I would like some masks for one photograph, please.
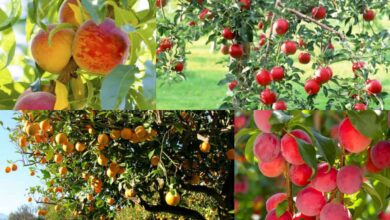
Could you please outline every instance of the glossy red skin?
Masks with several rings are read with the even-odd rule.
[[[253,145],[253,150],[254,154],[259,161],[266,162],[270,162],[278,157],[280,153],[280,139],[276,136],[274,134],[266,133],[262,133],[257,136]]]
[[[257,83],[262,86],[265,86],[270,84],[272,80],[271,77],[270,73],[267,70],[263,69],[257,73],[256,78]]]
[[[29,92],[23,93],[18,99],[14,107],[14,110],[54,110],[56,99],[55,95],[52,94],[47,92],[33,92]]]
[[[301,156],[299,152],[298,144],[294,138],[298,138],[302,140],[307,143],[312,143],[312,142],[309,135],[305,132],[304,131],[299,129],[295,129],[289,133],[287,133],[282,137],[281,142],[281,150],[282,154],[286,161],[292,164],[297,165],[301,165],[305,163]]]
[[[213,18],[209,16],[213,16],[209,14],[209,10],[206,8],[204,9],[200,12],[200,13],[198,17],[200,20],[205,20],[206,16],[208,16],[206,17],[210,19]]]
[[[320,213],[320,219],[323,220],[352,220],[351,214],[350,213],[348,209],[344,206],[338,203],[330,202],[323,207]]]
[[[249,0],[240,0],[240,2],[242,5],[241,6],[241,10],[250,10],[251,5],[251,1]]]
[[[228,87],[230,88],[228,89],[232,91],[238,84],[239,83],[235,80],[233,80],[233,81],[229,83]]]
[[[365,63],[366,62],[361,61],[353,63],[352,68],[353,72],[355,72],[363,69],[365,65]]]
[[[287,20],[285,19],[279,19],[274,23],[273,28],[274,33],[278,34],[279,35],[283,35],[287,32],[289,28],[289,24]]]
[[[371,148],[370,155],[373,163],[377,168],[382,169],[390,168],[390,142],[388,141],[379,141],[375,146]]]
[[[267,214],[265,220],[292,220],[292,217],[290,213],[288,212],[283,213],[280,217],[277,217],[276,212],[276,210],[273,210]]]
[[[340,123],[339,130],[339,138],[341,146],[345,148],[347,150],[352,153],[359,153],[367,149],[369,145],[371,142],[371,138],[366,137],[357,130],[353,125],[349,119],[350,118],[346,118]]]
[[[162,7],[166,6],[167,2],[167,0],[156,0],[156,5],[158,8],[162,8]]]
[[[178,62],[180,63],[177,63],[175,67],[175,71],[180,72],[182,72],[184,68],[184,64],[182,62]]]
[[[311,79],[307,81],[304,87],[304,88],[308,95],[313,95],[317,94],[320,90],[320,86],[318,82],[316,80],[312,79]]]
[[[269,120],[272,115],[272,111],[270,110],[255,110],[253,114],[254,120],[257,127],[258,128],[263,132],[266,133],[270,133],[271,131],[271,126],[269,122]]]
[[[260,38],[259,43],[259,45],[260,47],[265,45],[267,40],[266,38]]]
[[[221,48],[221,53],[225,55],[229,54],[229,51],[230,45],[222,45]]]
[[[374,11],[370,9],[365,9],[367,10],[364,10],[363,14],[363,18],[364,20],[369,22],[370,21],[374,20],[375,18],[375,13]]]
[[[337,187],[340,191],[341,192],[347,194],[351,194],[355,193],[359,191],[362,185],[363,181],[363,174],[362,170],[358,167],[354,165],[343,166],[338,172],[337,177]]]
[[[307,216],[301,213],[298,213],[294,215],[293,220],[316,220],[316,217],[314,216]]]
[[[81,25],[76,34],[74,39],[72,53],[73,51],[73,57],[78,66],[88,71],[99,74],[105,75],[113,70],[117,65],[122,64],[126,61],[129,55],[130,43],[128,35],[116,26],[114,20],[107,18],[98,26],[93,20],[90,20]]]
[[[231,45],[229,49],[229,54],[230,52],[231,57],[236,58],[236,59],[242,57],[243,53],[243,49],[241,45],[237,44],[232,44],[234,45]]]
[[[323,207],[326,203],[326,199],[323,194],[315,189],[310,187],[307,187],[298,192],[296,199],[296,206],[299,212],[303,213],[305,215],[310,216],[314,216],[318,215]]]
[[[166,51],[172,49],[173,44],[172,43],[169,38],[162,38],[160,41],[159,49],[162,51]]]
[[[329,81],[331,78],[333,74],[331,69],[328,67],[322,67],[318,69],[315,74],[315,79],[319,84],[323,84]]]
[[[367,105],[363,103],[357,103],[354,105],[354,109],[357,111],[360,111],[367,110]]]
[[[187,23],[189,24],[187,25],[192,26],[196,26],[196,22],[195,21],[191,21]]]
[[[291,181],[291,182],[298,186],[304,186],[306,185],[311,181],[309,180],[312,174],[312,170],[308,165],[304,164],[300,165],[292,165],[289,170],[289,177]]]
[[[321,192],[330,192],[335,189],[337,185],[336,182],[337,174],[337,170],[333,167],[329,169],[329,165],[326,163],[320,163],[317,168],[317,172],[315,176],[312,180],[310,184],[310,186]]]
[[[310,54],[306,52],[303,52],[299,54],[298,59],[301,64],[308,64],[310,62],[311,58]]]
[[[276,81],[280,81],[283,80],[284,76],[284,68],[280,66],[276,66],[272,68],[270,73],[271,75],[272,80]]]
[[[367,156],[367,158],[365,166],[367,171],[373,173],[377,173],[381,171],[382,169],[379,168],[374,165],[371,158],[372,149],[371,147],[368,151]]]
[[[267,212],[271,212],[272,210],[276,209],[277,206],[282,202],[287,199],[287,194],[285,193],[276,193],[268,198],[266,202],[266,208]]]
[[[378,94],[382,92],[382,86],[380,82],[381,81],[375,80],[368,80],[366,84],[366,90],[368,94]]]
[[[272,178],[275,177],[277,177],[283,174],[285,167],[285,161],[281,155],[279,155],[276,159],[270,162],[259,162],[258,165],[259,169],[264,176]]]
[[[312,10],[312,17],[317,20],[320,20],[325,18],[326,16],[326,8],[322,6],[318,6],[320,7],[314,7]]]
[[[258,24],[258,27],[261,31],[264,27],[264,24],[261,20]]]
[[[222,35],[225,39],[230,40],[234,39],[235,35],[233,31],[229,28],[224,28],[223,32],[222,30]]]
[[[305,47],[305,43],[303,39],[299,39],[298,44],[300,47]]]
[[[283,43],[281,48],[282,52],[286,55],[292,55],[296,53],[297,48],[297,44],[293,41],[288,40]]]
[[[279,101],[278,101],[274,103],[273,104],[272,108],[274,109],[272,110],[280,110],[284,111],[287,110],[287,106],[285,102],[281,100]]]
[[[268,89],[263,90],[260,94],[260,100],[266,105],[271,105],[275,102],[277,98],[277,94],[272,91],[271,90],[267,88]]]

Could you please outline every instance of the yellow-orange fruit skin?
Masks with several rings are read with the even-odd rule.
[[[75,15],[71,7],[70,8],[70,4],[77,5],[79,5],[78,4],[77,0],[68,0],[64,1],[60,8],[59,15],[59,19],[60,23],[67,23],[72,24],[78,26],[80,25],[76,18],[75,19]]]
[[[102,23],[98,25],[92,20],[89,20],[82,24],[76,33],[73,43],[73,57],[78,66],[85,70],[96,74],[105,75],[111,72],[116,66],[125,62],[128,57],[129,53],[130,42],[127,34],[115,26],[115,22],[111,18],[106,18]]]
[[[61,30],[54,34],[52,41],[50,46],[49,43],[49,36],[50,32],[56,25],[52,25],[48,27],[48,31],[41,30],[33,39],[31,45],[31,52],[34,59],[39,66],[46,71],[53,73],[60,73],[65,67],[68,63],[72,56],[72,44],[74,37],[75,32],[71,29],[65,29]]]

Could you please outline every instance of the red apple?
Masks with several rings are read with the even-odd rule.
[[[310,95],[314,95],[318,93],[320,91],[320,87],[319,83],[315,80],[313,79],[311,79],[307,81],[304,87],[305,91]]]
[[[367,109],[367,105],[363,103],[357,103],[354,105],[354,109],[357,111],[367,110],[365,109]]]
[[[167,0],[156,0],[156,5],[158,8],[162,8],[162,7],[166,6],[167,2]]]
[[[229,52],[231,56],[231,57],[235,58],[239,58],[242,57],[243,53],[243,49],[241,45],[239,44],[234,44],[230,46]]]
[[[333,74],[331,69],[328,67],[322,67],[318,69],[317,70],[315,74],[315,79],[318,83],[322,84],[328,82],[331,78]]]
[[[161,51],[166,51],[172,49],[173,44],[172,43],[169,38],[162,38],[160,41],[160,45],[159,47]]]
[[[222,54],[226,55],[229,54],[229,49],[230,45],[223,45],[222,44],[221,49]]]
[[[320,20],[326,17],[326,8],[322,6],[318,6],[320,7],[314,7],[312,10],[312,17],[317,20]]]
[[[281,100],[278,101],[274,103],[273,104],[272,108],[274,109],[272,110],[287,110],[287,106],[285,102]]]
[[[239,83],[235,80],[234,80],[228,84],[229,91],[230,89],[232,91],[238,84]]]
[[[283,35],[288,31],[289,25],[288,21],[285,19],[279,19],[274,23],[273,28],[273,30],[276,34],[281,35]]]
[[[308,64],[310,62],[311,58],[310,53],[306,52],[301,52],[298,57],[299,62],[302,64]]]
[[[305,48],[303,47],[305,47],[305,43],[303,39],[301,37],[298,41],[298,43],[299,47]]]
[[[188,25],[191,26],[195,26],[196,24],[196,22],[195,21],[192,21],[188,22]]]
[[[241,8],[241,10],[249,10],[251,6],[251,1],[249,0],[240,0]]]
[[[282,44],[281,50],[282,50],[284,54],[288,55],[292,55],[295,54],[296,50],[297,50],[297,46],[295,42],[293,41],[288,40],[286,41]]]
[[[365,62],[361,61],[359,61],[354,63],[353,62],[352,68],[353,72],[359,71],[363,69],[365,65]]]
[[[364,20],[369,22],[373,20],[374,20],[375,16],[375,12],[373,10],[369,9],[365,9],[363,13],[363,18]]]
[[[235,35],[230,28],[224,28],[223,32],[222,30],[222,35],[225,39],[230,40],[234,39]]]
[[[258,72],[256,76],[256,80],[259,85],[265,86],[271,83],[271,76],[269,72],[265,69],[262,69],[262,70]]]
[[[175,66],[175,68],[174,68],[176,72],[182,72],[184,68],[184,64],[182,62],[178,62]]]
[[[281,81],[284,77],[284,68],[280,66],[276,66],[271,69],[271,76],[272,80],[277,81]]]
[[[271,90],[267,88],[268,89],[263,90],[260,94],[260,98],[261,102],[265,104],[266,105],[271,105],[275,102],[277,98],[277,94],[272,91]]]
[[[264,27],[264,24],[261,20],[258,24],[258,27],[261,31]]]
[[[377,80],[368,80],[366,83],[366,90],[368,94],[376,94],[381,93],[382,89],[382,87],[381,82],[380,82]]]

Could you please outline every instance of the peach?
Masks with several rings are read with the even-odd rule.
[[[262,132],[266,133],[270,133],[271,131],[271,125],[269,122],[269,120],[272,115],[272,111],[270,110],[255,110],[254,113],[254,120],[256,125]]]
[[[47,92],[30,92],[26,94],[22,94],[17,101],[15,105],[14,110],[54,110],[56,99],[55,95],[52,94]]]
[[[382,169],[390,168],[390,142],[388,141],[380,141],[371,149],[370,154],[372,162],[377,168]]]
[[[273,210],[282,202],[287,199],[287,194],[285,193],[276,193],[267,199],[266,204],[266,208],[267,212],[269,212]]]
[[[306,132],[302,130],[296,129],[284,135],[281,140],[281,150],[282,154],[286,161],[290,163],[295,165],[299,165],[304,164],[304,162],[299,152],[298,145],[298,144],[294,138],[298,138],[302,140],[307,143],[312,143],[310,137]]]
[[[298,186],[304,186],[308,184],[310,182],[309,179],[310,178],[312,174],[312,170],[308,165],[304,164],[300,165],[292,165],[289,171],[289,177],[292,183],[293,183]]]
[[[285,166],[285,161],[281,155],[280,154],[277,158],[269,162],[259,162],[258,166],[262,174],[267,177],[275,177],[279,176],[283,173]]]
[[[335,189],[337,185],[336,183],[337,171],[337,170],[333,167],[329,169],[329,165],[326,163],[322,163],[318,165],[317,172],[315,176],[309,185],[319,191],[324,192],[329,192]]]
[[[307,216],[301,213],[296,213],[293,218],[293,220],[316,220],[316,217],[314,216]]]
[[[280,152],[280,141],[278,137],[272,134],[266,133],[262,133],[264,134],[259,134],[254,143],[254,148],[253,146],[254,154],[258,160],[264,162],[269,162],[275,159],[279,156]]]
[[[68,23],[77,26],[81,25],[80,24],[77,20],[74,13],[73,8],[72,10],[71,5],[73,5],[77,7],[77,8],[80,7],[78,1],[81,5],[81,0],[68,0],[64,1],[60,8],[59,13],[59,19],[60,23]]]
[[[331,203],[326,204],[322,209],[320,213],[320,220],[352,220],[351,214],[350,213],[348,209],[344,206],[342,204],[336,203],[331,202]]]
[[[265,220],[292,220],[292,216],[291,215],[288,211],[284,212],[281,216],[278,217],[276,213],[276,210],[273,210],[267,214],[265,218]]]
[[[367,158],[366,162],[365,167],[367,171],[373,173],[377,173],[381,171],[381,169],[377,167],[373,164],[371,156],[371,152],[372,148],[371,147],[368,151]]]
[[[355,193],[359,191],[362,185],[363,179],[363,175],[362,170],[358,167],[354,165],[347,165],[349,166],[342,167],[339,171],[337,175],[337,186],[340,192],[347,194],[351,194]]]
[[[318,215],[323,207],[326,203],[326,199],[324,195],[319,191],[311,187],[307,187],[298,192],[296,199],[296,206],[299,212],[300,212],[305,215],[310,216],[314,216]]]
[[[360,133],[353,125],[349,119],[350,118],[346,118],[340,123],[339,130],[339,139],[341,146],[345,148],[347,150],[352,153],[359,153],[363,151],[368,147],[371,142],[371,138],[369,138]]]
[[[78,66],[87,71],[102,75],[106,75],[112,71],[117,65],[122,64],[126,61],[129,55],[130,42],[127,34],[115,26],[115,21],[107,17],[101,24],[97,25],[93,20],[89,20],[80,27],[76,33],[73,43],[73,57]]]
[[[53,73],[60,73],[66,66],[70,60],[72,56],[72,44],[74,37],[74,31],[71,29],[63,29],[55,33],[49,46],[49,37],[50,31],[56,27],[55,25],[50,25],[47,31],[43,30],[39,31],[37,35],[32,39],[31,46],[31,52],[34,59],[37,64],[43,69],[48,72]]]

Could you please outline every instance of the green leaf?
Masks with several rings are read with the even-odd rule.
[[[82,5],[83,5],[86,10],[91,16],[95,23],[99,23],[103,20],[100,19],[99,13],[98,6],[93,5],[91,1],[89,0],[81,0]]]
[[[246,160],[250,163],[254,163],[254,157],[253,146],[254,142],[257,137],[257,134],[251,136],[246,144],[245,149],[245,156]]]
[[[2,15],[0,15],[0,31],[1,31],[8,28],[17,21],[20,16],[22,7],[21,6],[21,1],[19,0],[11,0],[11,7],[10,12],[8,16],[1,10],[0,10],[2,13]]]
[[[382,209],[383,205],[383,202],[380,195],[379,195],[377,191],[366,183],[363,183],[362,187],[364,190],[365,191],[371,196],[373,200],[379,204],[380,209]]]
[[[292,119],[292,116],[286,114],[285,112],[281,111],[273,111],[272,114],[271,118],[269,119],[269,123],[272,125],[280,124],[284,124],[288,122]]]
[[[317,166],[316,153],[314,146],[311,144],[309,144],[302,140],[293,136],[296,141],[297,141],[299,152],[302,158],[306,163],[308,165],[311,167],[316,169]]]
[[[283,201],[277,205],[276,210],[276,216],[279,217],[283,215],[288,209],[288,202],[289,201],[285,200]]]
[[[336,159],[337,151],[338,148],[336,144],[333,139],[326,137],[322,135],[313,128],[309,128],[311,129],[312,139],[314,141],[314,145],[316,146],[319,151],[319,154],[331,165],[333,165]]]
[[[234,138],[236,145],[240,140],[241,138],[247,135],[256,135],[261,132],[256,128],[245,128],[241,129],[235,134],[235,138]]]
[[[8,53],[8,55],[6,55],[5,64],[0,65],[0,70],[6,68],[11,62],[12,61],[15,54],[16,44],[15,40],[15,36],[12,28],[9,28],[1,32],[0,45],[0,46],[3,50],[6,53],[4,54]],[[0,8],[0,20],[2,20],[5,16],[6,18],[6,15]],[[0,58],[3,59],[3,57],[2,52]]]
[[[124,99],[128,93],[130,88],[135,80],[135,74],[139,72],[138,68],[134,66],[118,65],[110,74],[105,77],[102,83],[101,94],[100,92],[101,104],[103,109],[117,109]]]
[[[379,119],[378,118],[374,111],[360,111],[359,112],[355,111],[348,111],[347,113],[350,120],[354,127],[365,136],[373,139],[376,137],[380,137],[381,135],[381,126],[377,119]]]
[[[389,189],[390,187],[390,179],[380,174],[377,174],[373,173],[369,175],[368,178],[373,180],[377,180],[381,183],[388,187]]]

